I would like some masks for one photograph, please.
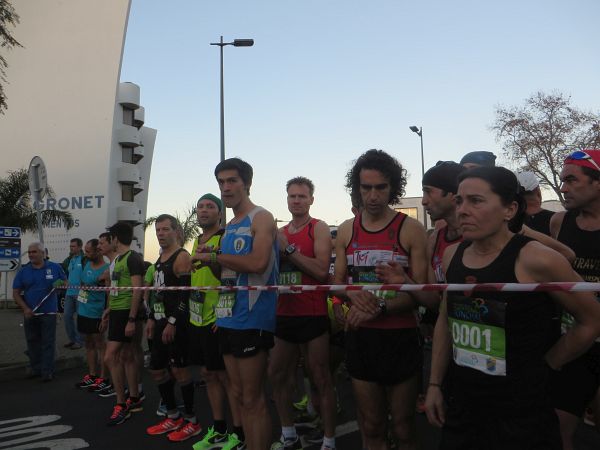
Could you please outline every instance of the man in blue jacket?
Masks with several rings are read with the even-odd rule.
[[[36,242],[29,245],[28,250],[29,264],[23,266],[16,276],[13,283],[13,297],[18,306],[23,310],[24,318],[24,328],[31,368],[32,376],[41,376],[43,381],[52,381],[54,373],[54,364],[56,331],[57,294],[52,287],[65,282],[66,276],[60,265],[44,259],[45,252],[42,243]]]

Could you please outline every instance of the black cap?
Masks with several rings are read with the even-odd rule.
[[[432,186],[443,190],[447,192],[456,193],[458,186],[458,175],[466,169],[462,166],[452,161],[439,161],[436,165],[428,170],[423,176],[422,185]]]
[[[460,165],[468,163],[475,164],[480,166],[489,167],[494,167],[495,165],[496,156],[492,152],[486,151],[474,151],[468,153],[464,155],[460,161]]]

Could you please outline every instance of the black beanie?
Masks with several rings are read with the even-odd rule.
[[[422,185],[425,186],[425,185],[435,187],[451,193],[456,194],[458,186],[458,175],[466,168],[452,161],[439,161],[436,165],[428,170],[423,176]]]

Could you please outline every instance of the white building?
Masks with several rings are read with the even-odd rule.
[[[98,236],[106,227],[121,219],[139,225],[145,220],[149,181],[156,130],[144,126],[145,113],[140,101],[140,88],[134,83],[120,83],[120,72],[130,4],[130,0],[47,0],[41,1],[13,0],[12,4],[21,20],[12,34],[24,46],[4,53],[8,63],[6,91],[8,106],[5,116],[0,116],[0,176],[5,176],[8,171],[27,167],[33,156],[40,156],[46,164],[49,185],[54,189],[55,197],[42,200],[44,208],[69,211],[75,219],[75,227],[67,231],[62,221],[44,228],[45,244],[52,260],[60,261],[67,256],[70,238],[78,237],[85,241]],[[136,225],[133,248],[142,251],[144,247],[144,233],[141,226]],[[22,249],[33,239],[37,236],[25,236]],[[1,222],[0,226],[12,226]]]

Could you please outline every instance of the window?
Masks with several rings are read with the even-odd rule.
[[[134,161],[133,148],[129,147],[122,147],[122,162],[127,163],[131,163],[129,164],[135,163]]]
[[[123,107],[123,122],[124,124],[133,126],[134,122],[134,110],[129,108]]]
[[[418,220],[419,219],[418,215],[418,211],[416,207],[410,207],[408,208],[397,208],[396,210],[405,214],[408,215],[408,216]]]
[[[121,184],[122,197],[122,201],[133,202],[134,200],[134,186],[130,184]]]

